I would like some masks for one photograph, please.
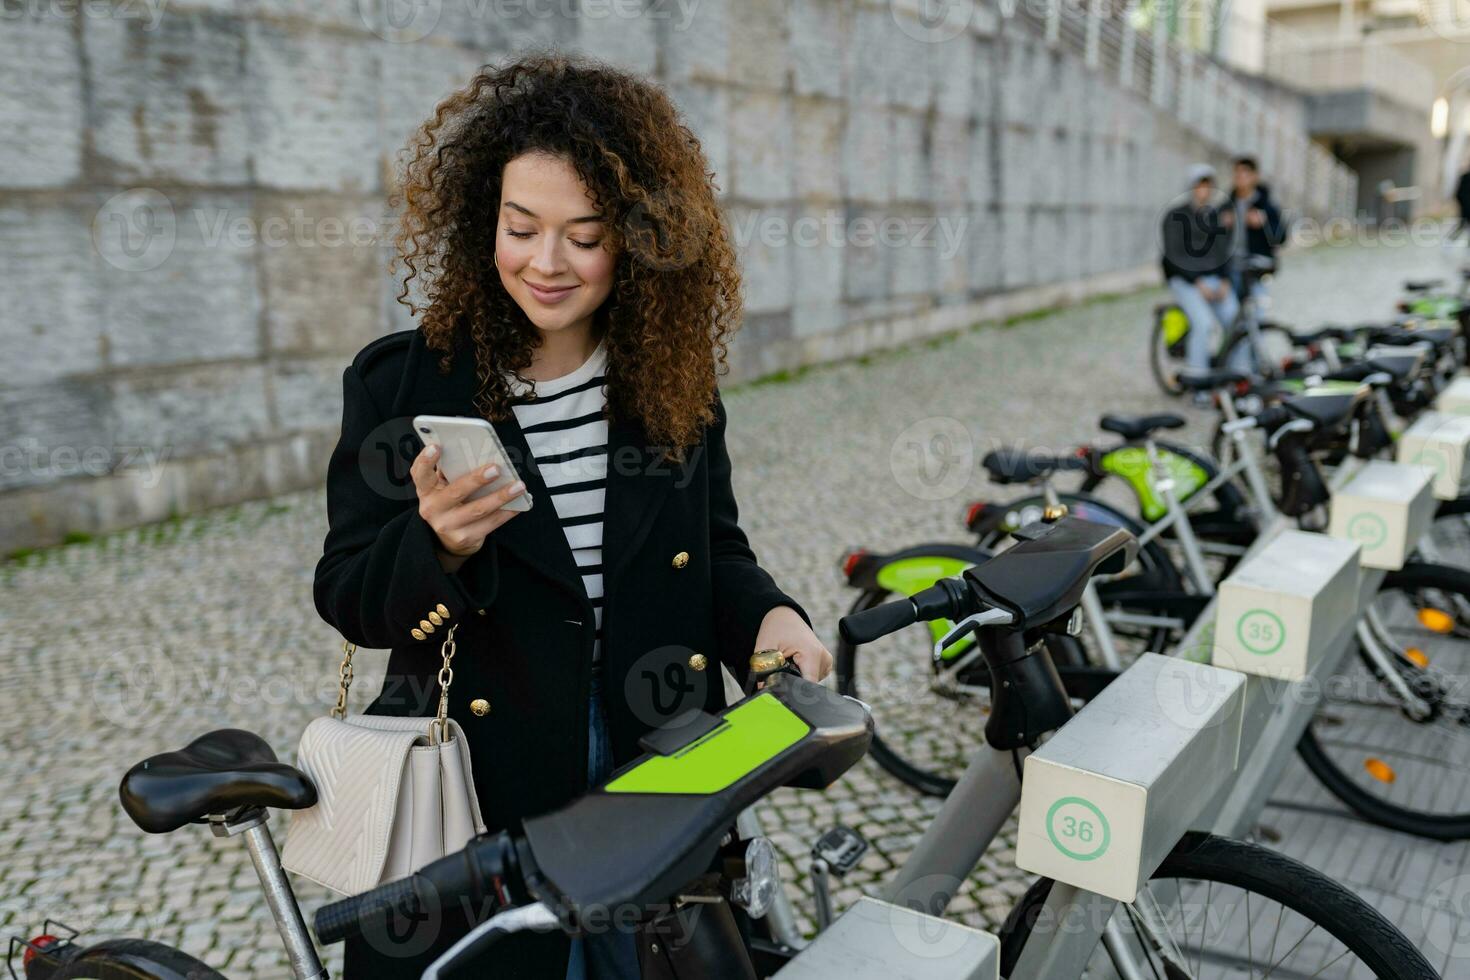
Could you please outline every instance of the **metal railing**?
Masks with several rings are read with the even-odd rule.
[[[1169,34],[1165,18],[1157,18],[1147,30],[1138,30],[1138,0],[1121,7],[1095,0],[1050,0],[1045,4],[1001,4],[1001,15],[1030,24],[1050,45],[1061,46],[1081,56],[1087,66],[1146,98],[1160,110],[1171,115],[1189,131],[1227,154],[1246,152],[1255,155],[1281,194],[1302,212],[1321,219],[1351,217],[1356,209],[1358,175],[1310,139],[1297,121],[1285,118],[1230,70],[1203,53],[1178,43]]]
[[[1431,71],[1387,45],[1371,38],[1308,37],[1270,23],[1265,29],[1265,70],[1267,75],[1303,91],[1316,92],[1367,89],[1418,112],[1427,113],[1436,93]]]

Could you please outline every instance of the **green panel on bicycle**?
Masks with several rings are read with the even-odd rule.
[[[1168,307],[1161,315],[1161,320],[1163,335],[1167,345],[1172,346],[1180,341],[1187,333],[1189,329],[1189,321],[1187,315],[1179,307]]]
[[[876,581],[884,590],[909,596],[932,586],[940,579],[956,577],[966,569],[972,567],[972,563],[953,558],[937,556],[917,556],[898,560],[885,565],[877,572]],[[951,660],[967,652],[975,643],[973,635],[968,635],[943,651],[945,660]],[[948,620],[937,620],[927,623],[933,642],[939,642],[955,625]]]
[[[1150,467],[1146,451],[1142,447],[1124,446],[1105,454],[1100,461],[1101,468],[1124,479],[1134,491],[1145,519],[1152,522],[1163,518],[1167,512],[1166,502],[1153,488]],[[1195,462],[1163,447],[1158,447],[1158,455],[1174,485],[1175,494],[1180,502],[1186,501],[1209,481],[1209,474]]]
[[[709,795],[722,791],[798,742],[811,731],[810,726],[768,692],[759,695],[728,711],[719,726],[674,754],[648,757],[632,769],[605,785],[604,791],[610,793],[681,794]]]

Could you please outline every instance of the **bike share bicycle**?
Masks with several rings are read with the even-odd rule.
[[[1190,382],[1217,389],[1237,458],[1220,472],[1206,459],[1172,454],[1154,441],[1155,430],[1183,423],[1175,417],[1106,418],[1104,426],[1125,436],[1125,447],[1142,460],[1142,500],[1160,500],[1159,520],[1148,526],[1088,494],[1059,494],[1048,479],[1053,472],[1089,468],[1094,478],[1108,471],[1089,467],[1097,452],[1058,456],[1001,451],[984,460],[996,482],[1026,481],[1040,483],[1042,494],[970,512],[970,526],[979,536],[978,547],[919,545],[894,555],[858,553],[848,555],[849,580],[861,589],[854,612],[920,588],[939,567],[979,564],[1005,543],[1014,525],[1059,504],[1134,532],[1143,544],[1134,574],[1104,583],[1097,590],[1107,613],[1092,619],[1093,648],[1105,666],[1074,655],[1058,664],[1068,690],[1084,702],[1117,674],[1113,632],[1140,628],[1154,651],[1188,627],[1213,594],[1217,574],[1204,560],[1212,547],[1228,567],[1277,511],[1260,461],[1246,436],[1260,421],[1237,414],[1231,390],[1242,379],[1226,374]],[[1470,757],[1470,706],[1456,692],[1464,685],[1430,665],[1430,656],[1464,660],[1465,649],[1445,654],[1421,636],[1404,633],[1432,617],[1441,640],[1459,631],[1459,606],[1470,608],[1470,575],[1461,569],[1415,562],[1389,574],[1360,628],[1360,654],[1340,689],[1364,694],[1325,705],[1298,747],[1305,762],[1331,792],[1366,819],[1437,840],[1470,837],[1470,815],[1444,797],[1440,782],[1419,778],[1417,753]],[[844,640],[835,652],[839,690],[872,701],[880,716],[872,754],[884,768],[919,790],[943,797],[951,790],[977,723],[968,703],[989,698],[988,678],[967,649],[945,658],[858,648]],[[1265,414],[1275,453],[1288,472],[1286,510],[1297,518],[1322,506],[1328,491],[1308,453],[1345,442],[1344,423],[1358,424],[1357,451],[1369,457],[1389,441],[1373,418],[1366,392],[1355,386],[1288,400]],[[1373,711],[1388,713],[1371,748],[1346,737],[1348,718]],[[1167,529],[1183,547],[1186,574],[1178,574],[1157,540]],[[1192,472],[1190,506],[1181,505],[1178,481],[1181,464]],[[1187,511],[1213,498],[1217,505],[1197,529]],[[881,692],[890,685],[905,690],[909,700],[888,705]],[[1231,483],[1243,474],[1245,494]],[[938,707],[952,708],[940,723]],[[1380,432],[1373,443],[1364,433]]]
[[[1233,367],[1250,370],[1264,377],[1279,377],[1283,360],[1292,350],[1290,332],[1280,325],[1263,319],[1263,305],[1257,284],[1269,280],[1275,270],[1274,260],[1254,254],[1244,264],[1241,271],[1240,307],[1233,322],[1226,326],[1208,366],[1215,371]],[[1189,331],[1195,328],[1182,308],[1172,301],[1155,306],[1149,342],[1149,365],[1156,383],[1166,395],[1177,397],[1186,391],[1179,380],[1184,364]]]
[[[779,886],[746,878],[744,891],[711,870],[737,813],[780,784],[823,788],[858,760],[867,746],[872,724],[863,704],[791,675],[775,674],[764,689],[713,717],[703,713],[645,737],[645,755],[569,806],[525,822],[519,833],[487,834],[413,875],[317,910],[314,927],[323,943],[383,928],[395,917],[418,920],[455,901],[496,910],[426,973],[433,978],[480,961],[502,935],[534,928],[581,932],[601,909],[648,909],[638,936],[642,975],[653,980],[689,977],[749,980],[757,974],[728,906]],[[961,789],[944,807],[893,885],[895,901],[886,930],[870,928],[868,938],[882,948],[905,934],[891,917],[940,912],[1020,800],[1020,763],[1045,734],[1069,722],[1073,711],[1040,638],[1070,625],[1090,576],[1126,566],[1137,546],[1125,531],[1070,518],[1021,531],[1019,544],[994,561],[899,602],[843,618],[841,631],[857,641],[925,619],[958,621],[952,640],[972,629],[1001,690],[990,743],[978,748]],[[1353,968],[1396,980],[1430,980],[1438,975],[1380,914],[1323,875],[1251,844],[1188,833],[1152,875],[1153,884],[1106,929],[1096,955],[1124,969],[1142,962],[1170,977],[1204,980],[1240,965],[1205,947],[1240,927],[1251,937],[1247,965],[1254,970],[1259,949],[1265,970],[1316,968],[1318,977],[1347,977]],[[195,821],[245,832],[275,910],[298,977],[323,975],[264,829],[267,808],[309,806],[310,783],[250,733],[224,729],[133,767],[122,785],[130,814],[145,828],[163,833]],[[29,947],[27,980],[97,977],[218,977],[183,953],[139,940],[117,940],[79,949],[73,942]],[[1073,934],[1045,928],[1039,911],[1074,891],[1042,879],[1028,891],[1001,929],[1000,968],[1006,977],[1066,980],[1077,973],[1036,973]],[[854,950],[818,940],[792,961],[793,976],[842,976]],[[932,950],[911,950],[910,973],[934,965]],[[1254,927],[1251,897],[1282,945]],[[994,944],[971,943],[976,957],[994,956]]]
[[[390,925],[422,927],[452,903],[482,911],[503,906],[444,955],[431,976],[477,961],[497,936],[524,928],[559,928],[582,933],[597,911],[632,910],[639,918],[639,955],[645,978],[754,978],[754,967],[729,905],[733,902],[760,916],[778,889],[770,846],[743,847],[729,832],[742,810],[780,785],[823,789],[860,759],[868,746],[872,723],[864,706],[802,679],[779,657],[753,664],[753,678],[768,678],[766,687],[716,716],[693,711],[641,740],[646,754],[564,809],[526,820],[520,832],[480,835],[462,850],[404,878],[317,910],[314,930],[324,944]],[[267,743],[252,732],[225,728],[200,736],[182,749],[151,757],[130,768],[119,789],[125,811],[144,831],[163,834],[204,822],[216,836],[243,836],[296,978],[326,977],[266,825],[270,809],[299,809],[316,804],[316,789],[301,771],[278,761]],[[60,933],[12,943],[12,954],[22,947],[26,980],[139,979],[209,980],[223,975],[182,951],[145,939],[113,939],[84,945],[63,925]]]
[[[1315,871],[1258,846],[1201,834],[1187,834],[1153,873],[1149,886],[1113,920],[1102,907],[1101,943],[1079,965],[1063,951],[1069,930],[1053,927],[1070,919],[1043,916],[1044,909],[1064,916],[1097,898],[1043,878],[1016,905],[1002,930],[1002,975],[1017,980],[1075,975],[1054,970],[1059,961],[1090,970],[1110,965],[1120,976],[1194,978],[1252,975],[1346,976],[1365,967],[1378,977],[1435,976],[1433,969],[1386,921],[1359,899]],[[1040,523],[1016,530],[1016,545],[990,560],[909,596],[846,615],[839,623],[844,642],[860,647],[919,622],[948,621],[956,626],[935,645],[935,655],[971,632],[992,676],[993,699],[983,742],[973,748],[963,775],[884,894],[892,900],[917,903],[930,912],[941,911],[999,833],[1020,799],[1023,763],[1045,734],[1069,722],[1073,705],[1042,638],[1072,623],[1091,575],[1116,573],[1129,565],[1138,547],[1128,531],[1064,516],[1052,524]],[[1266,928],[1257,936],[1257,924],[1297,920],[1286,931],[1292,938],[1279,949]],[[1333,939],[1304,953],[1318,929]],[[1306,896],[1323,896],[1319,906]]]

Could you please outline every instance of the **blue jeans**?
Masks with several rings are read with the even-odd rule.
[[[607,931],[572,940],[566,980],[640,980],[635,936],[609,927]],[[605,715],[600,670],[594,669],[590,691],[589,704],[588,776],[590,788],[602,782],[613,770],[613,753]],[[603,921],[621,919],[613,915],[603,917]]]
[[[1169,279],[1169,286],[1175,300],[1189,319],[1190,329],[1187,338],[1186,360],[1189,368],[1201,372],[1209,370],[1216,329],[1223,332],[1233,323],[1239,311],[1239,303],[1233,291],[1227,288],[1224,299],[1206,300],[1199,290],[1198,285],[1176,276]],[[1212,290],[1218,289],[1223,282],[1220,276],[1202,276],[1197,282]],[[1247,364],[1230,364],[1230,367],[1249,369],[1249,348],[1242,348]]]

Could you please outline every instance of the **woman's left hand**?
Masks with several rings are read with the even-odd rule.
[[[781,648],[795,662],[803,678],[815,682],[822,680],[833,668],[833,657],[798,613],[789,606],[775,606],[764,616],[757,636],[755,650]]]

